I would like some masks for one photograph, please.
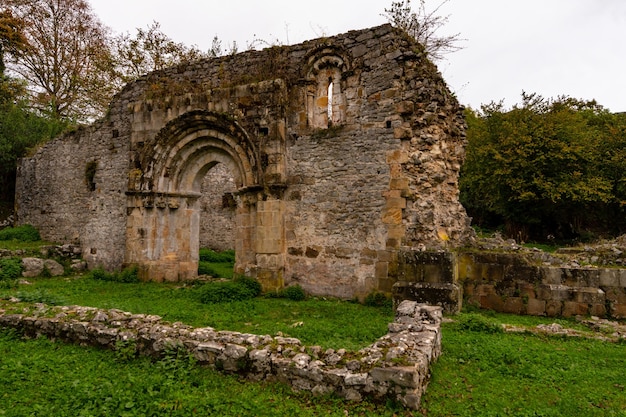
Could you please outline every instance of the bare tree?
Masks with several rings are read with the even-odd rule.
[[[419,0],[419,5],[417,11],[413,11],[411,5],[411,0],[404,0],[399,2],[392,2],[391,7],[385,10],[384,16],[394,26],[404,30],[408,34],[424,46],[426,54],[433,60],[442,60],[446,54],[460,50],[462,47],[457,44],[463,40],[458,33],[446,36],[438,34],[442,27],[448,22],[449,16],[442,16],[438,14],[442,6],[450,1],[444,0],[431,11],[427,11],[426,6],[426,0]]]
[[[107,39],[108,30],[93,13],[88,3],[84,0],[5,0],[5,9],[24,22],[24,35],[29,47],[11,53],[12,59],[7,62],[7,68],[22,77],[28,83],[31,105],[37,109],[56,118],[87,121],[103,113],[112,94],[110,82],[101,68],[107,65],[109,54]]]

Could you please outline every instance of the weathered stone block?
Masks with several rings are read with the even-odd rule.
[[[618,274],[619,274],[620,285],[622,288],[626,288],[626,269],[620,269]]]
[[[462,304],[462,289],[458,285],[449,283],[434,283],[414,282],[398,281],[393,286],[392,292],[395,303],[404,300],[409,300],[432,305],[441,306],[447,313],[456,313],[460,311]]]
[[[616,287],[620,286],[620,277],[619,270],[613,269],[600,269],[599,272],[599,285],[603,287]]]
[[[524,310],[524,303],[522,298],[518,297],[509,297],[504,300],[503,311],[507,313],[516,314],[521,314]]]
[[[565,317],[570,317],[578,315],[587,315],[589,312],[589,304],[573,301],[563,301],[563,309],[561,314]]]
[[[626,304],[615,304],[611,303],[611,316],[617,318],[622,319],[626,318]]]
[[[538,286],[537,291],[537,298],[544,300],[564,301],[570,299],[572,293],[571,288],[563,285],[547,284],[549,285],[542,285]]]
[[[546,315],[550,317],[556,317],[561,315],[563,310],[563,302],[561,301],[551,300],[547,300],[546,303]]]
[[[39,258],[34,258],[23,258],[21,263],[23,268],[22,277],[34,277],[39,276],[43,272],[44,266],[44,260]]]
[[[612,287],[610,288],[605,288],[605,298],[613,303],[626,305],[626,289],[619,287]]]
[[[375,267],[375,277],[380,283],[381,281],[382,280],[386,280],[388,276],[388,262],[376,262]]]
[[[519,285],[518,283],[518,288],[520,295],[521,296],[530,299],[536,298],[536,296],[535,285],[534,285],[530,283],[520,283]]]
[[[562,285],[562,272],[561,268],[551,267],[546,267],[542,268],[541,267],[542,283],[548,285]]]
[[[529,298],[526,308],[526,314],[530,315],[541,316],[546,315],[546,301],[533,298]]]
[[[605,296],[604,291],[598,288],[592,288],[589,287],[585,288],[578,288],[572,289],[573,296],[574,300],[580,303],[593,304],[604,304]]]
[[[411,388],[418,388],[420,381],[420,375],[418,370],[413,367],[392,367],[388,368],[374,368],[369,372],[374,381],[379,383],[381,382],[390,381],[402,387]]]
[[[503,311],[504,307],[504,301],[502,297],[497,294],[488,294],[480,297],[479,298],[481,308],[497,311]]]
[[[606,306],[603,302],[602,304],[593,304],[591,305],[589,310],[589,314],[593,316],[603,317],[607,314]]]

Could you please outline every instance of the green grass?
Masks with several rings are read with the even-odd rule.
[[[206,275],[214,277],[229,278],[229,279],[233,277],[233,268],[235,260],[235,252],[232,250],[228,250],[220,252],[217,252],[207,248],[201,248],[199,252],[199,256],[198,275]]]
[[[206,275],[217,278],[227,278],[229,279],[233,277],[233,264],[229,263],[217,262],[213,262],[199,261],[198,270],[198,275]]]
[[[443,326],[443,354],[432,369],[433,377],[422,403],[429,416],[626,416],[626,397],[624,373],[624,364],[626,360],[626,345],[609,343],[586,339],[538,336],[530,334],[510,334],[479,332],[458,329],[455,323]]]
[[[135,313],[156,314],[171,322],[179,321],[198,327],[210,326],[220,330],[230,330],[250,333],[274,335],[278,332],[301,339],[307,345],[318,345],[335,348],[358,349],[368,345],[387,332],[387,324],[393,320],[393,313],[389,307],[367,307],[354,303],[312,298],[302,301],[271,298],[256,298],[244,301],[215,304],[202,304],[197,296],[197,289],[193,286],[183,286],[179,284],[139,283],[124,283],[96,280],[85,277],[57,277],[41,279],[30,279],[31,285],[22,285],[14,289],[1,291],[0,296],[33,295],[30,300],[54,300],[56,304],[81,305],[105,308],[117,308]]]
[[[556,252],[556,250],[564,246],[559,245],[543,243],[532,242],[528,242],[521,245],[527,248],[536,248],[541,250],[545,252],[552,253]]]
[[[53,243],[45,241],[36,241],[32,242],[15,240],[0,240],[0,249],[4,249],[13,251],[18,250],[22,250],[27,252],[27,254],[40,255],[39,251],[43,246],[47,246],[54,245]]]
[[[209,369],[192,366],[188,358],[172,356],[158,361],[142,358],[129,360],[118,357],[112,352],[51,342],[45,339],[23,340],[10,331],[0,329],[0,386],[11,388],[0,390],[0,415],[13,416],[121,416],[166,415],[177,416],[200,415],[239,416],[426,416],[430,417],[461,416],[626,416],[626,391],[623,368],[626,357],[626,345],[584,339],[500,333],[456,323],[443,324],[443,353],[432,369],[432,379],[422,402],[422,412],[402,410],[395,404],[348,403],[331,397],[312,397],[308,392],[293,393],[288,387],[278,384],[244,382],[233,376],[219,374]],[[487,322],[499,322],[507,316],[487,316]]]
[[[234,376],[220,374],[210,369],[195,366],[189,358],[175,355],[156,361],[145,358],[126,360],[117,359],[112,352],[91,348],[52,342],[45,339],[23,340],[10,331],[0,329],[0,416],[14,417],[35,416],[66,417],[87,416],[291,416],[345,416],[344,410],[347,406],[351,415],[366,415],[393,416],[395,409],[369,404],[347,405],[342,401],[331,397],[314,398],[308,393],[293,393],[289,387],[281,384],[265,384],[245,382]]]
[[[473,310],[454,317],[455,321],[443,325],[443,354],[433,366],[431,383],[422,401],[422,412],[402,410],[394,403],[375,405],[368,402],[358,405],[329,397],[316,398],[307,393],[293,393],[288,387],[278,384],[244,383],[236,378],[191,365],[188,358],[170,357],[156,362],[143,358],[129,360],[112,352],[55,343],[45,340],[22,340],[10,331],[0,330],[0,387],[11,387],[0,391],[0,416],[50,416],[161,415],[280,416],[285,415],[314,416],[404,416],[626,416],[626,382],[623,369],[626,362],[626,345],[585,339],[500,332],[497,325],[502,323],[531,327],[538,324],[558,322],[566,327],[578,327],[572,320],[510,315]],[[193,325],[261,334],[282,334],[300,338],[304,344],[326,347],[356,349],[369,344],[386,332],[386,326],[393,318],[389,308],[373,307],[335,300],[311,299],[300,301],[272,298],[257,298],[246,301],[206,305],[197,300],[196,287],[174,284],[106,282],[83,277],[71,278],[32,279],[32,284],[1,292],[3,296],[20,295],[32,302],[45,301],[60,304],[78,304],[160,315],[169,321],[180,321]]]

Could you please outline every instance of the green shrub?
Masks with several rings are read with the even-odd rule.
[[[306,299],[306,294],[302,287],[298,285],[294,285],[292,286],[286,287],[278,290],[269,292],[264,295],[268,298],[285,298],[294,301],[301,301]]]
[[[0,241],[6,241],[13,240],[27,242],[33,242],[40,241],[41,237],[37,229],[31,225],[25,225],[14,227],[10,227],[0,230]]]
[[[17,298],[23,302],[32,303],[42,303],[50,305],[60,305],[65,304],[63,300],[59,298],[45,290],[37,289],[39,290],[27,291],[21,291],[17,293]]]
[[[219,274],[216,271],[213,267],[211,263],[204,261],[200,261],[198,265],[198,274],[201,275],[206,275],[214,277],[218,277]]]
[[[17,279],[21,277],[22,269],[21,260],[14,258],[8,258],[6,259],[0,259],[0,281],[11,280]]]
[[[235,260],[235,254],[234,250],[228,250],[220,252],[217,252],[207,248],[201,248],[199,252],[199,260],[203,262],[218,263],[229,263],[234,264]]]
[[[132,339],[127,340],[117,340],[115,344],[115,355],[116,359],[123,362],[127,362],[131,360],[136,358],[138,353],[136,340]]]
[[[120,272],[115,274],[117,277],[117,282],[128,283],[134,283],[139,282],[138,273],[138,269],[136,266],[132,266],[134,267],[126,268]]]
[[[458,316],[457,326],[460,330],[464,330],[483,333],[499,333],[503,332],[503,327],[498,323],[487,318],[482,315],[473,313],[467,314],[462,314]]]
[[[293,286],[289,286],[285,288],[281,291],[283,297],[293,301],[301,301],[306,298],[306,294],[300,285],[294,285]]]
[[[249,289],[253,293],[255,297],[261,294],[262,290],[261,283],[257,280],[253,278],[241,275],[236,277],[235,277],[233,281],[242,285]]]
[[[201,303],[208,304],[212,304],[224,302],[242,301],[254,298],[256,296],[254,292],[244,284],[233,281],[221,281],[217,282],[213,282],[202,285],[197,289],[198,295],[198,299]]]
[[[138,270],[136,266],[124,269],[120,272],[116,272],[110,273],[101,268],[96,268],[90,271],[88,275],[91,279],[99,280],[104,281],[109,281],[123,283],[134,283],[139,282],[138,275]]]
[[[392,300],[383,293],[381,292],[374,292],[367,295],[364,301],[364,305],[375,307],[392,307]]]

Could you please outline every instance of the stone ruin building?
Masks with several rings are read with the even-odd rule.
[[[470,235],[469,220],[458,200],[458,177],[464,154],[465,128],[462,109],[433,64],[425,57],[422,47],[399,30],[387,25],[291,45],[188,63],[149,74],[126,86],[113,100],[104,119],[53,140],[20,163],[15,204],[19,224],[34,224],[46,240],[79,244],[89,265],[114,270],[136,264],[142,280],[188,280],[197,276],[199,247],[236,250],[236,272],[258,278],[266,290],[299,283],[310,294],[353,298],[377,291],[390,292],[398,274],[398,259],[402,250],[450,248],[462,244]]]

